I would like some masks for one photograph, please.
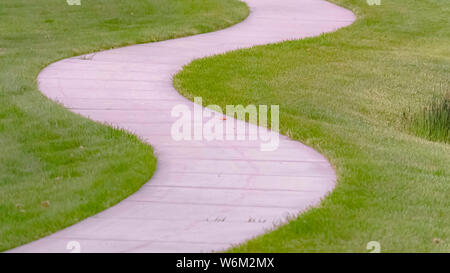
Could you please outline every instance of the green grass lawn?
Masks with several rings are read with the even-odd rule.
[[[228,104],[280,105],[280,124],[282,133],[313,147],[325,155],[336,168],[338,179],[337,187],[323,202],[321,206],[311,210],[273,232],[261,236],[231,250],[237,252],[365,252],[368,241],[380,241],[382,252],[450,252],[450,144],[438,140],[433,142],[414,133],[404,119],[404,112],[420,113],[434,98],[449,90],[450,60],[450,0],[382,0],[381,6],[368,6],[364,0],[333,0],[339,4],[352,10],[359,18],[353,25],[333,33],[314,38],[259,47],[195,61],[177,75],[174,82],[181,93],[190,98],[201,95],[205,105],[217,104],[223,107]]]
[[[0,5],[0,251],[14,247],[42,237],[110,207],[139,189],[153,174],[156,164],[151,147],[141,142],[135,137],[124,132],[100,125],[73,114],[47,99],[37,91],[36,76],[45,66],[60,59],[108,48],[167,39],[220,29],[242,20],[248,15],[248,8],[238,0],[185,0],[81,0],[81,6],[68,6],[65,0],[1,0]]]

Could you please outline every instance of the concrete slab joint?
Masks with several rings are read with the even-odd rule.
[[[158,160],[158,168],[153,178],[136,193],[112,208],[49,236],[13,250],[13,252],[70,252],[72,244],[78,245],[82,252],[199,252],[220,251],[268,231],[276,225],[318,203],[334,186],[336,178],[333,169],[324,157],[312,149],[285,136],[281,136],[278,150],[269,153],[261,152],[257,143],[250,141],[176,141],[171,138],[170,127],[174,120],[171,116],[171,109],[180,103],[193,109],[193,103],[179,95],[172,85],[171,77],[185,65],[195,59],[232,50],[293,39],[299,39],[333,31],[352,23],[356,19],[351,12],[322,0],[246,0],[251,10],[250,16],[243,22],[224,30],[189,37],[110,50],[84,56],[66,59],[53,64],[42,71],[38,78],[40,90],[48,97],[63,104],[72,111],[97,121],[103,122],[129,130],[150,143],[155,149]]]

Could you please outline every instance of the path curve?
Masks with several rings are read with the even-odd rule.
[[[38,77],[39,88],[48,97],[63,104],[72,111],[95,120],[124,128],[136,134],[153,146],[158,160],[158,166],[153,178],[136,193],[117,205],[81,222],[47,237],[15,249],[12,252],[69,252],[66,248],[69,241],[80,242],[82,252],[198,252],[219,251],[263,233],[290,216],[298,214],[309,206],[316,205],[334,186],[336,178],[334,170],[323,156],[303,144],[280,135],[280,148],[273,152],[261,152],[258,141],[173,141],[169,130],[176,118],[171,117],[171,110],[176,105],[185,105],[192,109],[194,104],[178,94],[172,85],[172,76],[186,64],[195,59],[241,48],[319,35],[351,24],[355,18],[350,11],[321,0],[245,0],[252,12],[245,21],[227,29],[210,33],[160,42],[131,46],[63,60],[53,64],[42,71]]]

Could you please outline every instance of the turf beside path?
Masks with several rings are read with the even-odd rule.
[[[44,67],[60,59],[95,51],[132,44],[162,40],[224,28],[244,19],[249,12],[244,3],[233,0],[201,0],[183,1],[169,0],[133,1],[111,0],[81,0],[81,6],[70,6],[63,0],[1,0],[0,5],[0,251],[8,249],[42,237],[70,225],[109,207],[133,193],[149,180],[155,170],[156,160],[150,147],[128,134],[93,122],[73,114],[42,96],[36,86],[36,76]]]
[[[278,230],[259,237],[232,250],[238,252],[319,252],[340,251],[365,252],[369,241],[380,241],[382,252],[395,251],[450,252],[450,144],[427,141],[411,132],[404,122],[404,111],[421,111],[433,97],[449,90],[450,60],[450,0],[382,0],[380,6],[370,6],[363,0],[334,0],[339,4],[354,11],[359,19],[352,25],[335,33],[305,40],[288,42],[242,50],[211,58],[195,61],[176,76],[175,85],[186,97],[201,96],[205,105],[214,104],[222,106],[233,104],[280,105],[281,131],[293,138],[311,146],[326,156],[337,169],[338,184],[332,194],[324,200],[322,207],[311,210]]]

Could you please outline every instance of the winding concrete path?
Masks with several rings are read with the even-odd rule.
[[[170,129],[176,118],[171,116],[171,111],[175,105],[185,105],[192,110],[194,104],[178,94],[172,85],[172,76],[186,64],[195,59],[232,50],[270,43],[313,36],[332,31],[350,24],[356,19],[351,12],[321,0],[246,0],[251,10],[250,16],[243,22],[221,31],[155,43],[131,46],[63,60],[48,66],[38,77],[40,90],[48,97],[63,104],[72,111],[95,120],[124,128],[138,135],[154,147],[158,160],[158,168],[153,178],[137,192],[119,204],[99,214],[52,235],[13,250],[13,252],[69,252],[66,248],[69,241],[79,241],[82,252],[203,252],[223,250],[263,233],[290,216],[298,214],[310,206],[316,205],[334,187],[335,173],[325,158],[309,147],[280,135],[280,147],[272,152],[261,152],[259,141],[176,141],[172,139]],[[220,117],[216,122],[225,122]]]

